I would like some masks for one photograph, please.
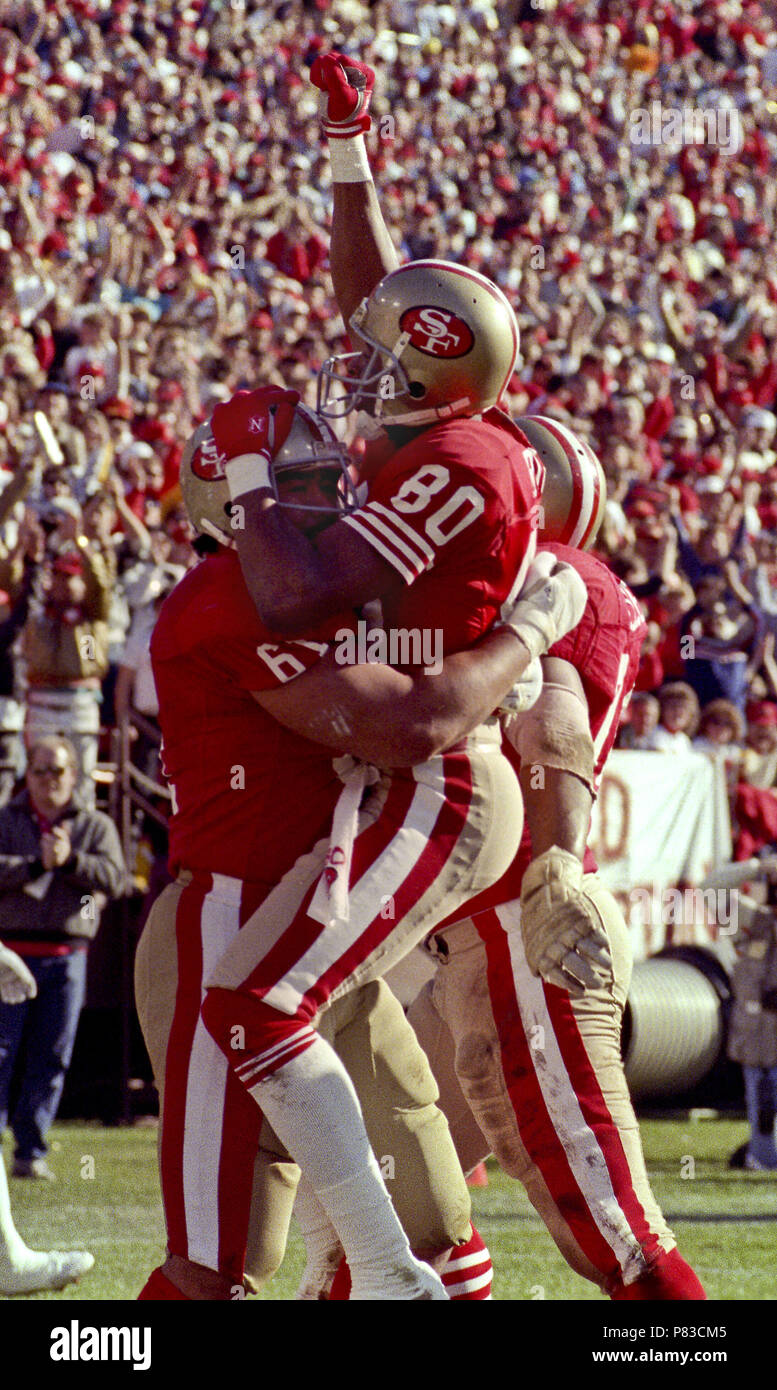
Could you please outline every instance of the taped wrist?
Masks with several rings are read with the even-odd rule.
[[[329,149],[332,181],[336,183],[372,182],[372,175],[369,165],[364,136],[360,134],[349,138],[329,138]]]
[[[505,726],[505,736],[518,754],[524,767],[533,766],[551,767],[577,775],[594,795],[594,747],[589,725],[589,710],[581,696],[567,687],[545,681],[539,698],[532,708],[510,720]]]
[[[236,501],[242,496],[261,488],[271,488],[270,469],[270,460],[265,453],[248,453],[229,460],[224,467],[231,500]]]

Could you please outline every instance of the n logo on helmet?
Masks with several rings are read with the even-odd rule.
[[[473,347],[474,335],[468,324],[454,313],[438,306],[415,306],[405,310],[400,319],[400,327],[407,336],[409,344],[422,353],[439,358],[455,358],[465,355]]]
[[[225,469],[226,457],[219,453],[214,437],[210,435],[205,438],[195,450],[191,462],[191,469],[195,476],[207,482],[211,482],[223,479],[225,475]]]

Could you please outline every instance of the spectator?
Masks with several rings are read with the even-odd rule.
[[[751,615],[735,604],[717,600],[707,608],[699,607],[688,615],[684,624],[686,634],[692,638],[685,669],[686,681],[693,687],[702,706],[723,700],[734,706],[743,713],[750,679],[760,665],[759,632],[757,624]]]
[[[16,1228],[11,1212],[5,1166],[0,1157],[0,1295],[9,1296],[49,1289],[60,1289],[89,1271],[94,1262],[92,1255],[84,1251],[58,1252],[37,1252],[28,1248]],[[37,990],[36,981],[19,956],[0,944],[0,1002],[8,1006],[17,1005],[35,997]]]
[[[46,733],[65,733],[78,750],[79,792],[87,805],[94,806],[95,790],[92,774],[97,762],[100,719],[100,685],[108,670],[107,626],[109,590],[105,576],[98,567],[94,553],[84,546],[55,555],[45,570],[45,604],[29,616],[22,633],[22,650],[27,666],[28,687],[25,732],[27,743]]]
[[[699,716],[699,730],[694,740],[694,748],[703,753],[710,753],[714,756],[725,755],[728,760],[741,753],[741,745],[745,735],[745,722],[734,703],[725,699],[712,699]]]
[[[635,691],[632,695],[628,708],[627,721],[621,727],[618,734],[618,748],[639,751],[657,751],[656,734],[660,708],[658,699],[652,694],[642,691]]]
[[[742,755],[740,771],[741,780],[758,789],[764,790],[775,787],[777,783],[777,704],[766,700],[748,703],[746,714],[747,722],[745,745]]]
[[[30,746],[26,790],[0,811],[0,932],[4,944],[20,955],[37,982],[37,995],[23,1004],[0,1005],[0,1132],[8,1124],[11,1087],[15,1074],[19,1085],[11,1121],[16,1144],[13,1172],[16,1176],[49,1179],[53,1176],[46,1161],[48,1132],[59,1104],[85,994],[88,941],[96,935],[103,906],[124,891],[124,866],[116,827],[106,815],[82,807],[75,795],[77,760],[72,743],[57,736],[37,740]]]
[[[732,974],[733,1001],[727,1047],[729,1057],[742,1065],[747,1113],[751,1133],[748,1143],[731,1157],[731,1166],[757,1171],[777,1169],[777,1127],[775,1119],[777,1112],[777,911],[775,889],[775,871],[769,873],[768,903],[760,907],[752,906],[736,940],[738,958]]]
[[[690,752],[692,748],[691,740],[699,724],[699,703],[693,688],[683,682],[672,682],[662,687],[658,695],[660,710],[660,720],[655,733],[655,746],[660,751],[684,754]]]

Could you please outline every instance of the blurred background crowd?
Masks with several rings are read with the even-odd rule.
[[[156,705],[146,652],[158,601],[194,559],[176,480],[181,448],[193,428],[238,387],[268,380],[296,386],[314,404],[316,367],[345,343],[328,275],[329,168],[306,68],[322,47],[349,50],[378,69],[370,150],[386,218],[403,258],[437,256],[473,265],[505,288],[521,321],[522,359],[508,392],[513,414],[545,413],[567,420],[599,452],[610,494],[597,549],[638,594],[650,625],[635,699],[619,738],[623,747],[706,750],[725,759],[732,787],[754,788],[747,852],[777,837],[777,478],[777,177],[777,21],[766,0],[474,0],[454,5],[320,0],[6,0],[0,23],[0,547],[0,708],[7,793],[22,767],[21,726],[39,733],[66,723],[87,767],[98,757],[97,728],[113,725],[130,704],[152,717]],[[656,105],[713,113],[704,143],[645,136],[633,118]],[[45,412],[65,460],[52,464],[33,425],[34,412]]]

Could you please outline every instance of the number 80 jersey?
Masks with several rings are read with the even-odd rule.
[[[359,533],[400,575],[405,585],[383,599],[384,626],[388,629],[440,629],[445,653],[467,647],[488,630],[507,599],[519,591],[535,550],[543,467],[522,431],[496,409],[481,419],[457,419],[432,426],[398,449],[372,479],[367,505],[341,520]]]

